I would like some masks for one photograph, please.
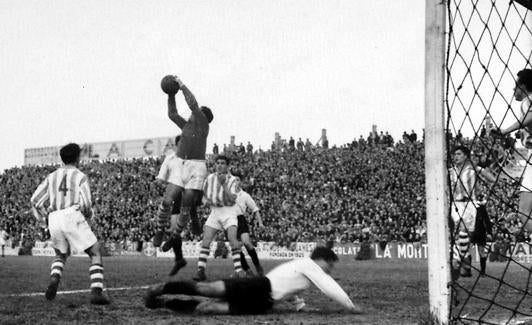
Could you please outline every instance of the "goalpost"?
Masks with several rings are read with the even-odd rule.
[[[532,320],[532,304],[531,261],[523,260],[532,250],[530,244],[521,242],[516,234],[522,233],[518,221],[507,221],[507,215],[518,212],[517,198],[511,195],[525,168],[529,167],[527,150],[510,138],[495,140],[489,136],[490,128],[509,125],[519,118],[519,103],[512,98],[517,72],[525,68],[531,68],[532,44],[532,0],[426,0],[425,50],[425,150],[426,204],[428,247],[429,298],[431,321],[437,324],[460,323],[509,324],[527,319]],[[470,149],[474,158],[490,165],[498,180],[493,188],[482,180],[478,180],[493,226],[493,239],[508,236],[505,229],[512,227],[518,230],[510,236],[506,247],[500,250],[492,245],[485,246],[488,255],[505,261],[497,263],[488,263],[486,276],[480,274],[477,261],[472,262],[472,278],[451,279],[451,256],[454,243],[452,230],[449,226],[450,195],[452,190],[448,183],[449,153],[455,145],[464,145]]]
[[[444,124],[444,96],[445,30],[445,5],[442,1],[426,0],[425,55],[425,169],[428,251],[429,299],[431,319],[440,324],[447,324],[449,317],[450,296],[448,285],[450,278],[449,255],[449,234],[447,218],[448,214],[445,149]]]

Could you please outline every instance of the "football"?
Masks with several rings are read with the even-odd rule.
[[[175,77],[171,75],[166,75],[161,81],[161,87],[163,91],[167,94],[171,95],[176,94],[179,90],[180,89],[179,85],[175,79]]]

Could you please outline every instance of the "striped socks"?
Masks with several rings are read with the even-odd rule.
[[[249,265],[246,260],[244,253],[241,250],[240,255],[240,260],[242,268],[244,271],[248,271],[250,269]]]
[[[198,269],[202,269],[205,270],[206,268],[207,259],[209,255],[210,251],[209,247],[204,247],[202,246],[200,250],[200,252],[198,262]]]
[[[90,266],[89,270],[90,276],[90,289],[93,290],[97,288],[104,290],[103,289],[103,282],[104,278],[103,274],[104,270],[103,265],[99,263],[94,263]]]
[[[201,270],[205,270],[208,256],[209,256],[210,250],[208,247],[201,247],[198,262],[198,269]],[[232,249],[232,258],[235,271],[235,272],[239,272],[242,271],[241,258],[240,253],[241,255],[241,249],[237,248],[238,249]]]
[[[457,243],[460,256],[464,262],[462,263],[462,267],[467,270],[470,270],[471,266],[467,261],[469,257],[469,247],[470,241],[468,233],[464,231],[460,231],[459,230]]]
[[[170,220],[171,210],[168,206],[167,208],[162,202],[159,206],[156,218],[157,225],[159,229],[163,230],[167,228],[169,226]]]
[[[232,258],[234,266],[235,272],[239,272],[242,271],[241,259],[240,255],[241,251],[241,249],[237,248],[236,249],[232,249]]]
[[[51,267],[51,271],[50,276],[56,276],[60,278],[61,278],[64,267],[65,262],[60,258],[57,258],[52,262]]]

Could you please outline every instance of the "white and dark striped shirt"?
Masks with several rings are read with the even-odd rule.
[[[207,205],[212,206],[216,206],[220,207],[225,206],[231,206],[235,205],[236,199],[238,179],[230,174],[225,174],[226,178],[224,183],[226,184],[227,191],[224,191],[224,184],[220,183],[217,172],[212,174],[208,175],[204,183],[203,188],[203,197]]]
[[[455,166],[449,169],[449,174],[451,185],[452,191],[453,201],[465,201],[476,200],[475,186],[476,184],[476,175],[475,168],[471,164],[467,164],[459,168]]]
[[[45,180],[38,186],[31,198],[31,204],[41,215],[46,212],[48,213],[68,208],[76,205],[79,206],[81,212],[85,215],[90,215],[90,211],[92,207],[92,202],[90,189],[87,176],[75,167],[69,166],[65,166],[59,168],[47,176]]]

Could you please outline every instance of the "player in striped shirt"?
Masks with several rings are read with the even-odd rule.
[[[198,262],[198,270],[194,280],[199,281],[206,281],[206,275],[205,273],[207,260],[210,252],[210,245],[213,240],[219,231],[227,231],[227,236],[232,249],[232,258],[235,271],[235,275],[241,277],[247,275],[242,269],[240,259],[241,245],[237,238],[237,217],[239,209],[236,205],[237,189],[238,182],[236,178],[229,173],[229,157],[220,154],[216,159],[215,167],[217,171],[209,175],[206,179],[203,188],[203,199],[206,205],[210,207],[211,211],[204,225],[204,230]]]
[[[452,202],[451,209],[451,216],[455,228],[453,232],[456,236],[457,250],[455,246],[453,257],[453,265],[454,277],[456,278],[460,268],[460,276],[467,277],[471,277],[471,255],[469,254],[470,240],[475,231],[478,203],[476,193],[477,177],[477,173],[485,179],[491,182],[495,182],[495,177],[487,170],[478,166],[474,166],[471,160],[470,150],[464,146],[459,146],[454,149],[453,158],[454,162],[453,166],[449,169],[449,175],[451,187]],[[481,264],[485,265],[486,261],[485,256],[481,258]]]
[[[46,299],[51,300],[55,298],[66,260],[72,247],[78,252],[85,251],[91,259],[91,264],[89,268],[91,296],[90,303],[99,305],[108,304],[109,300],[103,295],[103,274],[104,270],[100,250],[100,246],[86,219],[91,218],[93,214],[91,194],[87,176],[78,169],[81,149],[77,144],[70,143],[60,149],[60,155],[64,165],[48,175],[45,179],[37,188],[31,198],[32,210],[41,227],[49,231],[51,241],[51,245],[54,249],[56,256],[51,266],[50,282],[45,294]]]
[[[309,258],[296,259],[282,264],[276,267],[265,276],[246,278],[234,278],[205,283],[196,283],[192,281],[177,281],[151,286],[148,290],[145,299],[145,305],[149,308],[167,308],[181,312],[193,312],[199,314],[263,314],[271,310],[276,302],[286,301],[292,304],[297,311],[304,310],[306,306],[305,301],[296,295],[307,289],[313,284],[327,296],[344,307],[348,311],[354,313],[361,313],[361,308],[354,305],[348,295],[329,274],[338,261],[338,256],[328,247],[316,247]],[[180,294],[189,296],[193,299],[182,300],[178,298],[167,299],[159,297],[166,294]],[[214,298],[217,300],[198,301],[195,296]]]
[[[259,209],[256,203],[250,195],[242,189],[242,184],[243,176],[241,172],[236,170],[232,170],[232,175],[237,178],[237,190],[236,205],[239,209],[237,218],[238,222],[237,231],[237,239],[240,240],[251,258],[258,274],[263,276],[263,269],[258,258],[258,256],[254,246],[250,238],[250,230],[246,216],[248,210],[251,214],[254,221],[255,220],[260,228],[264,228],[264,224],[263,224]],[[243,270],[249,274],[250,269],[243,252],[241,251],[240,256],[240,260]]]

